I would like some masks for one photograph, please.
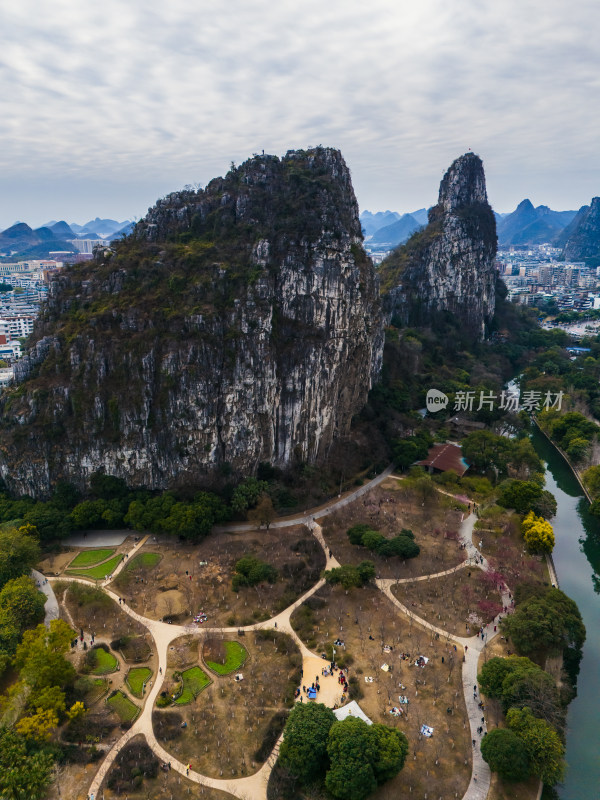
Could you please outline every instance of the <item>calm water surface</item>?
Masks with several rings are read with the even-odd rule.
[[[578,483],[562,457],[537,430],[533,436],[533,443],[538,454],[546,463],[546,487],[557,499],[557,513],[553,523],[556,540],[554,560],[561,589],[577,602],[587,631],[578,683],[578,696],[569,707],[566,757],[569,767],[565,783],[559,790],[560,800],[600,800],[600,520],[589,515],[587,502]]]

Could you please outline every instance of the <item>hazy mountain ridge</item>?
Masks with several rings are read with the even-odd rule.
[[[574,210],[562,211],[555,211],[544,205],[534,207],[529,199],[522,200],[514,211],[502,217],[498,224],[498,241],[501,246],[552,243],[556,242],[565,228],[573,220],[578,212]]]

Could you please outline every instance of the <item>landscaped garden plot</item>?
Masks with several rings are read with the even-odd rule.
[[[489,623],[503,609],[501,596],[495,584],[493,575],[485,573],[476,567],[465,567],[451,574],[427,580],[396,584],[392,588],[392,593],[412,612],[433,624],[456,635],[465,636],[475,635],[481,625]]]
[[[107,699],[107,704],[111,709],[117,713],[122,723],[132,722],[138,715],[141,709],[133,703],[121,690],[117,690],[114,694]]]
[[[132,738],[116,757],[103,783],[99,796],[127,798],[131,800],[169,800],[169,798],[185,798],[185,800],[234,800],[231,794],[200,785],[181,775],[174,769],[164,771],[161,767],[161,762],[149,748],[142,735]],[[88,776],[87,785],[82,784],[82,791],[70,793],[69,797],[85,797],[90,784]],[[51,797],[51,800],[59,800],[58,794]]]
[[[129,670],[126,678],[126,682],[133,695],[142,699],[144,692],[144,687],[152,674],[152,670],[147,667],[137,667]]]
[[[113,583],[113,587],[121,591],[125,589],[133,583],[139,583],[147,578],[147,573],[154,569],[160,563],[162,556],[160,553],[147,551],[142,550],[135,555],[126,565],[122,571],[118,574]]]
[[[69,565],[69,569],[84,568],[97,564],[107,559],[115,553],[115,548],[111,549],[105,549],[85,550],[78,553]]]
[[[219,675],[227,675],[240,669],[246,660],[248,653],[242,644],[236,641],[222,640],[215,638],[206,639],[203,650],[203,658],[206,664],[211,670]]]
[[[378,576],[385,578],[406,578],[443,571],[460,563],[465,557],[456,539],[463,511],[457,508],[459,504],[451,498],[436,491],[434,483],[430,484],[431,495],[424,501],[418,491],[410,482],[390,478],[352,503],[320,520],[326,544],[332,551],[334,557],[342,564],[357,564],[366,559],[374,562]],[[359,523],[368,524],[371,528],[391,539],[405,529],[411,530],[421,551],[417,557],[405,560],[396,556],[383,557],[365,547],[351,544],[347,534],[348,529]]]
[[[160,562],[153,570],[151,580],[140,570],[123,570],[114,581],[119,593],[134,610],[153,619],[167,618],[184,624],[205,613],[206,621],[197,623],[198,627],[245,625],[273,616],[292,603],[318,581],[325,562],[323,551],[308,529],[300,525],[280,530],[215,533],[197,545],[176,542],[152,546],[163,556]],[[245,555],[253,555],[267,562],[277,570],[276,582],[242,587],[235,593],[231,587],[235,564]],[[127,579],[122,583],[123,573]]]
[[[211,685],[204,689],[195,703],[156,710],[153,714],[154,730],[159,742],[166,750],[185,763],[191,761],[193,770],[215,777],[238,777],[255,772],[269,754],[285,722],[286,712],[294,702],[294,690],[300,683],[301,657],[295,644],[289,637],[277,631],[260,631],[246,634],[243,641],[249,656],[242,670],[243,680],[237,683],[232,676],[215,676]],[[166,726],[161,724],[164,715],[168,721],[175,710],[188,727],[181,728],[180,722]],[[175,685],[170,675],[166,679],[166,688]],[[200,644],[196,641],[196,653]]]
[[[138,635],[144,635],[148,632],[144,626],[122,610],[119,605],[101,590],[90,584],[74,582],[65,583],[67,587],[63,599],[77,629],[83,628],[87,633],[95,633],[98,637],[103,636],[110,640]]]
[[[139,663],[147,661],[152,655],[151,637],[147,634],[138,636],[124,636],[111,642],[111,648],[120,652],[127,663]]]
[[[100,699],[108,691],[108,682],[106,678],[100,677],[81,676],[76,683],[75,688],[77,692],[85,697],[85,703],[88,708]]]
[[[181,680],[183,685],[183,689],[181,693],[174,702],[179,705],[184,705],[193,701],[198,695],[204,689],[211,683],[211,679],[206,674],[200,667],[196,666],[184,671],[181,675]]]
[[[430,797],[462,797],[469,783],[471,746],[462,683],[462,651],[445,638],[423,628],[405,616],[374,586],[346,591],[340,586],[326,586],[292,614],[292,624],[309,648],[329,656],[336,638],[344,643],[336,647],[336,661],[349,667],[350,699],[357,699],[365,713],[375,722],[396,726],[408,736],[410,749],[409,756],[402,772],[373,796],[379,798],[403,796]],[[434,735],[430,740],[419,736],[422,724],[434,727]],[[413,665],[421,654],[429,660],[423,668]],[[388,713],[392,707],[400,707],[404,713],[399,718]],[[408,696],[409,704],[399,704],[399,696]],[[385,664],[392,667],[391,672],[380,669]],[[373,682],[365,682],[366,677],[373,678]]]
[[[68,569],[67,574],[80,576],[92,579],[93,580],[102,580],[112,573],[123,557],[121,553],[94,567],[87,569]]]
[[[87,653],[86,658],[86,663],[89,667],[92,674],[99,675],[105,675],[117,671],[118,667],[118,660],[108,649],[104,649],[104,646],[99,645],[90,649]]]
[[[145,552],[145,551],[137,554],[128,564],[126,568],[128,570],[133,571],[137,569],[152,569],[161,561],[161,554],[154,552]]]

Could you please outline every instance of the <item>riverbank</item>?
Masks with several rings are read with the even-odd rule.
[[[600,586],[600,521],[589,514],[588,496],[579,476],[572,467],[568,459],[537,424],[531,438],[533,445],[546,466],[546,487],[556,498],[557,510],[553,523],[556,539],[554,557],[562,590],[577,603],[588,632],[577,682],[577,696],[570,704],[567,718],[566,757],[569,768],[563,785],[557,788],[560,800],[586,800],[597,795],[597,788],[600,784],[600,764],[597,758],[597,721],[600,716],[600,698],[597,691],[597,666],[600,661],[600,632],[597,627],[598,609],[598,595],[595,589]]]

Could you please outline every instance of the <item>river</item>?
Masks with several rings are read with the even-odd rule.
[[[577,686],[578,694],[569,707],[566,755],[568,770],[564,785],[558,789],[561,800],[597,800],[600,796],[600,687],[598,678],[600,659],[600,520],[589,515],[588,504],[578,483],[565,461],[537,429],[533,436],[534,448],[546,464],[546,488],[556,497],[557,513],[553,523],[556,538],[554,561],[561,590],[575,600],[581,612],[587,633]]]

